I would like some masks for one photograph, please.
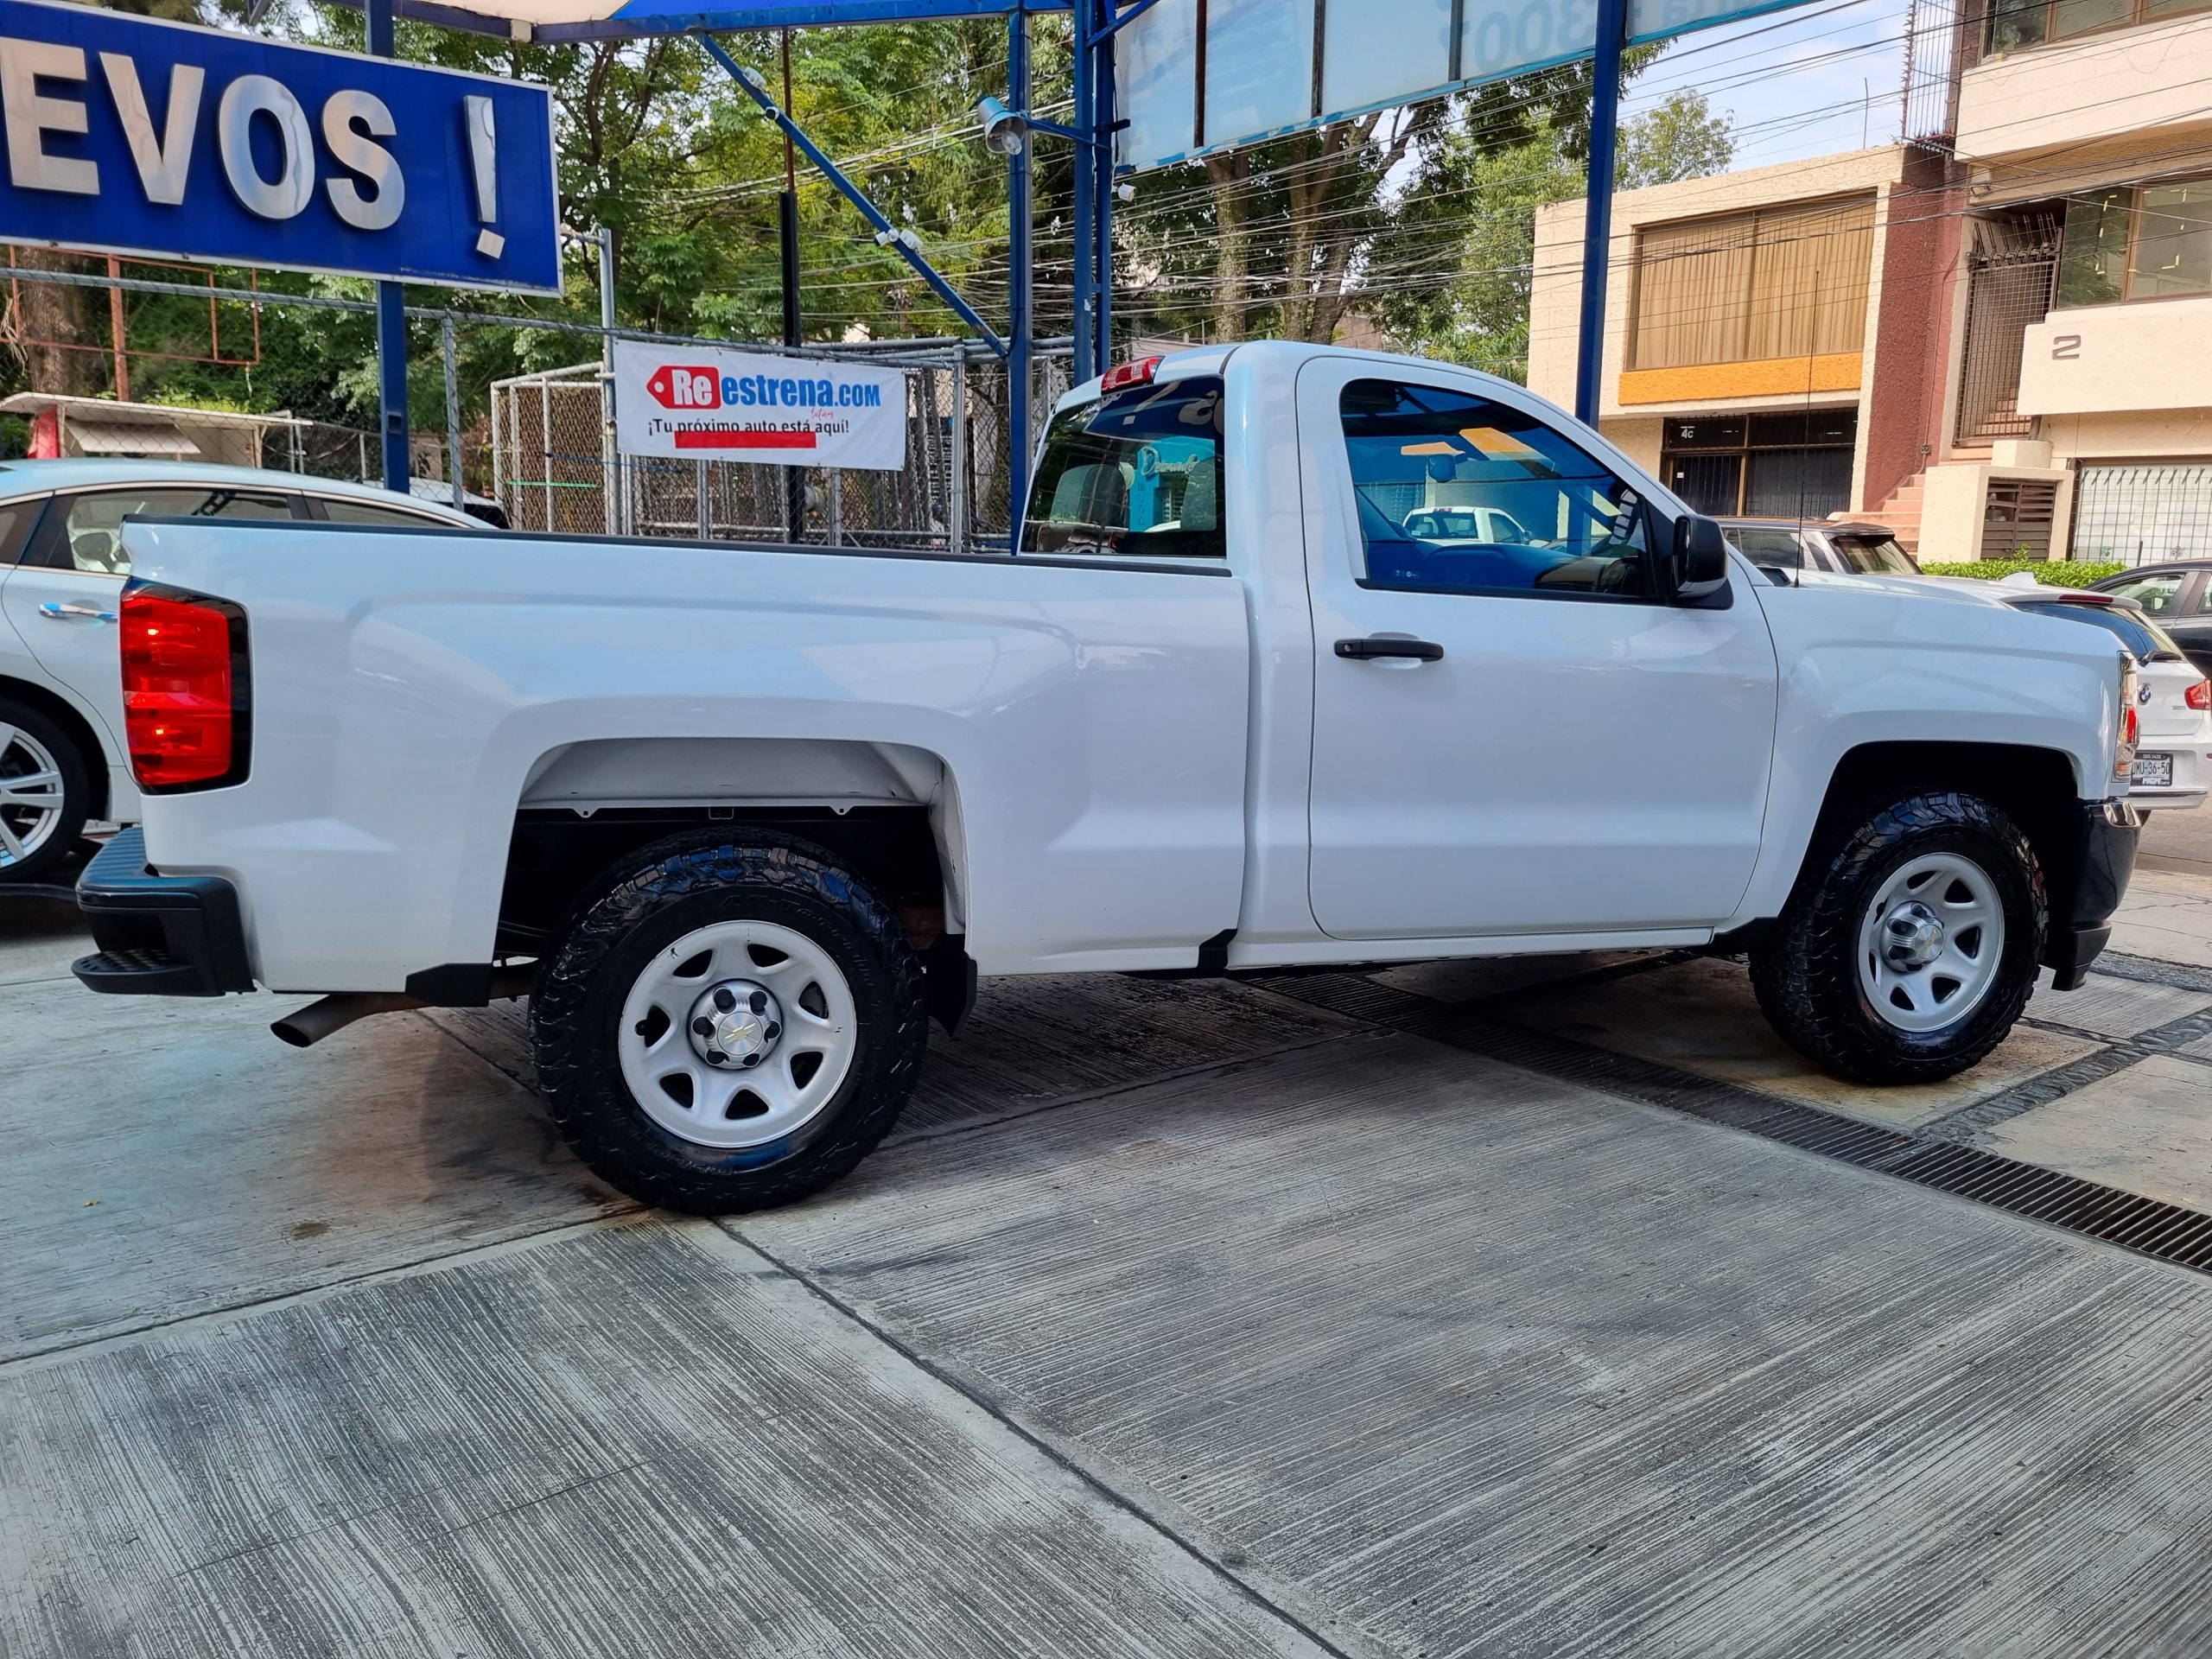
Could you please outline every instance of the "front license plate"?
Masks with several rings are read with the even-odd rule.
[[[2131,781],[2134,786],[2153,788],[2171,788],[2173,781],[2173,756],[2170,753],[2138,754],[2133,762]]]

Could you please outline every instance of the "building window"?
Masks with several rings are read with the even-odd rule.
[[[1990,51],[1999,53],[2112,29],[2155,22],[2204,9],[2212,0],[1998,0],[1992,11],[1989,37]]]
[[[1848,506],[1858,419],[1856,408],[1669,419],[1662,439],[1662,474],[1672,491],[1694,510],[1708,515],[1817,519]]]
[[[2056,295],[2059,308],[2212,293],[2212,179],[2152,186],[2106,188],[2069,199],[2067,205]]]
[[[1859,352],[1863,346],[1873,229],[1873,200],[1866,199],[1767,210],[1641,230],[1637,238],[1630,366],[1643,370]]]

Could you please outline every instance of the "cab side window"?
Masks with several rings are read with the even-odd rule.
[[[293,516],[288,499],[282,494],[165,485],[90,492],[60,499],[39,539],[48,543],[42,563],[88,574],[128,575],[130,564],[120,537],[124,519],[133,515],[267,519],[290,519]]]
[[[1360,380],[1345,386],[1339,405],[1365,556],[1364,586],[1452,593],[1635,599],[1655,593],[1643,502],[1637,491],[1536,417],[1465,391],[1380,380]]]

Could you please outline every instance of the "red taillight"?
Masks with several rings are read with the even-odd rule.
[[[2125,710],[2121,724],[2121,742],[2132,750],[2138,745],[2139,739],[2139,721],[2137,709],[2132,704]]]
[[[238,781],[245,769],[243,614],[226,603],[143,588],[126,589],[120,606],[121,655],[126,738],[135,778],[142,788],[154,792]]]
[[[2187,689],[2184,695],[2186,705],[2193,710],[2212,710],[2212,680],[2200,678]]]
[[[1158,355],[1113,366],[1102,377],[1102,392],[1111,392],[1132,386],[1147,384],[1152,381],[1162,360]]]

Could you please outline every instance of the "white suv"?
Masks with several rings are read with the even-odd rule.
[[[118,460],[48,460],[0,464],[0,885],[55,880],[88,820],[136,821],[139,803],[125,757],[116,619],[118,596],[129,570],[118,531],[132,515],[337,521],[382,526],[483,529],[482,523],[449,506],[372,487],[287,473],[202,464]]]

